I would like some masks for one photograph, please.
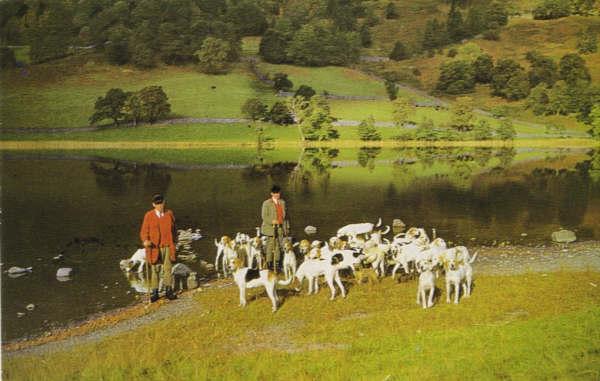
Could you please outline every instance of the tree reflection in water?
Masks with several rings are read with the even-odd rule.
[[[94,174],[98,188],[113,196],[123,195],[131,191],[131,189],[141,185],[148,195],[159,193],[166,193],[171,183],[171,176],[166,169],[160,168],[154,164],[141,165],[115,160],[108,162],[92,161],[90,164],[90,169]]]
[[[322,147],[318,148],[314,147],[311,147],[302,149],[298,162],[290,178],[291,189],[296,191],[300,190],[304,194],[311,194],[311,184],[318,184],[325,194],[327,193],[330,179],[330,169],[333,167],[332,162],[339,154],[339,150],[334,148]]]
[[[381,153],[381,147],[361,147],[358,152],[357,159],[358,162],[361,167],[367,167],[371,173],[375,169],[375,160],[377,156]]]

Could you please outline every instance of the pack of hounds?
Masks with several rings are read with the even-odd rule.
[[[380,218],[378,223],[360,223],[350,224],[338,229],[337,234],[326,241],[315,240],[311,242],[307,240],[296,242],[289,238],[283,240],[283,265],[282,270],[285,280],[280,280],[272,270],[265,267],[266,236],[261,236],[258,228],[254,236],[239,232],[232,236],[223,236],[214,242],[217,249],[215,268],[226,276],[232,275],[240,294],[240,306],[246,306],[246,289],[263,287],[271,301],[273,313],[277,310],[279,303],[276,286],[288,286],[294,283],[296,292],[300,292],[305,278],[308,284],[308,295],[319,291],[319,278],[323,276],[331,292],[330,300],[335,298],[337,285],[343,298],[347,295],[339,272],[350,272],[358,285],[365,280],[371,283],[385,276],[392,267],[391,275],[394,279],[399,271],[406,276],[418,276],[416,303],[425,308],[433,307],[437,278],[444,272],[446,288],[446,301],[450,304],[452,295],[455,303],[459,302],[462,287],[462,297],[470,297],[473,274],[472,264],[478,253],[472,256],[465,246],[448,247],[444,239],[435,236],[435,229],[432,240],[423,228],[412,227],[402,233],[397,234],[390,240],[384,236],[390,232],[389,226],[382,227]]]

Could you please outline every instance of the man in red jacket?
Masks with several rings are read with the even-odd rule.
[[[176,236],[175,218],[171,210],[165,210],[165,201],[163,195],[157,194],[153,196],[152,203],[153,209],[149,211],[145,214],[140,233],[140,237],[146,250],[146,261],[150,265],[152,294],[150,299],[152,303],[159,299],[159,280],[162,274],[164,284],[166,287],[165,295],[170,301],[177,298],[172,289],[172,266],[176,261],[176,253],[174,240]]]

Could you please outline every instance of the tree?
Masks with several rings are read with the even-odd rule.
[[[583,58],[577,54],[571,53],[572,54],[567,54],[562,57],[559,64],[559,75],[560,79],[564,80],[570,85],[574,85],[579,81],[583,81],[587,83],[591,82],[591,77],[589,71]]]
[[[587,54],[596,53],[598,49],[597,47],[598,43],[597,37],[598,33],[591,27],[588,27],[587,29],[581,32],[578,38],[577,44],[578,52],[582,54]]]
[[[261,102],[258,98],[249,98],[244,104],[241,109],[242,114],[246,117],[254,121],[264,119],[267,115],[267,106]]]
[[[473,75],[475,82],[480,83],[487,83],[491,82],[494,65],[492,57],[488,54],[482,54],[475,59],[472,63]]]
[[[238,2],[233,2],[228,8],[225,16],[228,21],[232,22],[237,33],[242,36],[260,35],[264,33],[268,25],[268,23],[264,12],[255,2],[247,0],[243,0]]]
[[[527,107],[531,109],[535,115],[545,115],[548,111],[549,96],[548,95],[548,86],[544,83],[540,83],[532,89],[528,98],[527,99]]]
[[[569,0],[543,0],[533,11],[533,15],[534,19],[539,20],[543,20],[554,19],[569,16],[571,12],[570,7]]]
[[[122,26],[118,26],[111,29],[108,36],[109,40],[106,42],[105,51],[106,57],[109,63],[119,65],[126,64],[129,60],[129,42],[130,34],[129,30]]]
[[[142,107],[140,99],[137,93],[129,93],[127,98],[124,103],[122,109],[123,114],[125,115],[127,120],[133,121],[133,126],[136,127],[138,122],[142,117]]]
[[[473,68],[470,62],[462,60],[457,60],[444,63],[440,68],[440,76],[437,84],[436,89],[445,93],[455,95],[471,92],[475,86],[475,81]]]
[[[487,7],[486,16],[485,14],[486,23],[490,29],[495,29],[504,26],[508,24],[508,11],[504,1],[494,1]]]
[[[530,84],[527,76],[524,71],[519,71],[509,79],[509,80],[504,91],[504,95],[506,99],[513,100],[518,100],[526,98],[529,94],[530,90]]]
[[[158,120],[168,117],[171,111],[170,105],[168,102],[168,98],[161,86],[149,86],[140,90],[137,95],[138,95],[140,108],[140,119],[152,123]]]
[[[452,114],[450,126],[456,130],[461,131],[468,131],[472,130],[473,126],[474,119],[473,104],[473,99],[470,97],[458,97],[452,106]]]
[[[462,15],[456,4],[456,1],[452,1],[451,7],[449,11],[446,25],[447,29],[448,39],[451,42],[458,42],[462,40],[466,36],[465,31],[465,26],[463,20]]]
[[[506,97],[506,91],[509,81],[515,76],[523,72],[523,69],[518,63],[511,59],[500,59],[497,63],[493,71],[491,83],[492,90],[492,94],[499,96]],[[513,85],[519,84],[514,82],[513,82]]]
[[[398,61],[410,58],[410,54],[408,53],[407,49],[403,43],[399,41],[397,41],[394,46],[394,47],[389,56],[389,58],[393,60]]]
[[[125,115],[122,110],[124,104],[128,96],[129,95],[119,88],[113,88],[107,91],[105,97],[98,97],[95,103],[94,108],[95,112],[89,119],[90,123],[94,124],[105,119],[112,119],[114,124],[118,125]]]
[[[286,92],[291,91],[293,87],[293,83],[292,81],[288,79],[288,75],[284,73],[275,73],[273,79],[273,88],[277,91],[281,91]]]
[[[590,117],[590,124],[591,128],[589,132],[595,139],[599,139],[600,141],[600,104],[596,104],[592,109],[589,115]]]
[[[542,55],[534,51],[531,51],[526,54],[526,58],[531,64],[528,74],[529,81],[531,86],[534,87],[541,83],[544,83],[551,87],[558,79],[558,66],[552,58]]]
[[[505,118],[501,120],[499,125],[496,130],[496,134],[500,140],[506,141],[507,140],[512,140],[515,138],[516,134],[513,124],[511,120],[507,118]]]
[[[369,28],[369,27],[366,23],[361,26],[359,30],[359,34],[360,42],[362,47],[370,47],[372,44],[372,37]]]
[[[288,39],[280,32],[274,29],[268,29],[262,37],[259,47],[259,55],[266,61],[270,63],[278,64],[287,62],[287,51],[289,43]]]
[[[384,14],[386,19],[397,19],[399,16],[398,12],[394,3],[392,2],[388,2],[385,7],[384,12]]]
[[[157,58],[155,53],[158,49],[156,36],[158,32],[154,26],[148,21],[142,21],[134,30],[132,33],[131,39],[129,43],[130,53],[130,61],[136,66],[140,68],[151,68],[156,66]]]
[[[301,27],[294,35],[288,47],[287,54],[291,62],[301,65],[312,66],[337,65],[345,65],[354,62],[358,59],[361,44],[358,34],[354,32],[348,32],[335,29],[331,22],[326,20],[316,20]]]
[[[306,100],[310,100],[316,93],[314,89],[312,87],[305,85],[301,85],[296,91],[294,95],[294,97],[298,97],[298,96],[302,97]]]
[[[269,113],[269,118],[273,123],[281,125],[293,124],[294,120],[292,115],[289,109],[284,102],[275,102],[272,107]]]
[[[436,19],[431,19],[427,21],[421,42],[422,49],[425,51],[432,51],[444,45],[447,42],[445,26]]]
[[[231,46],[228,41],[212,37],[207,37],[203,42],[200,50],[194,53],[198,60],[198,64],[201,71],[208,74],[218,74],[227,72],[229,68],[228,56],[231,49]]]
[[[377,130],[375,126],[375,118],[371,115],[366,119],[362,120],[358,127],[358,132],[359,138],[363,141],[381,141],[381,134]]]
[[[488,140],[492,138],[493,134],[492,128],[489,122],[485,120],[479,120],[475,125],[473,128],[473,136],[475,140]]]
[[[401,97],[396,99],[392,104],[393,109],[392,116],[394,123],[397,127],[401,127],[407,122],[408,122],[410,117],[415,114],[415,107],[413,101],[410,99]]]
[[[303,135],[306,140],[317,141],[329,140],[338,138],[339,134],[333,125],[334,118],[331,115],[329,106],[326,101],[326,99],[320,96],[313,96],[310,101],[299,117],[299,122]]]
[[[397,98],[398,90],[398,88],[396,82],[389,79],[386,79],[384,85],[385,83],[385,88],[388,95],[389,99],[393,101]]]
[[[39,63],[66,56],[71,41],[74,37],[72,19],[72,12],[68,5],[63,2],[55,1],[44,4],[41,3],[36,6],[32,6],[25,17],[29,23],[26,29],[26,33],[30,48],[30,58],[32,63]]]

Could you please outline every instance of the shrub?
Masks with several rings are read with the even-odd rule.
[[[263,119],[267,117],[267,106],[260,101],[259,99],[255,98],[249,98],[244,104],[241,109],[243,115],[250,119],[254,121]]]
[[[471,92],[475,86],[475,81],[473,68],[468,61],[458,60],[459,61],[454,61],[443,64],[440,68],[440,76],[437,84],[436,89],[448,94],[456,95]]]
[[[389,58],[393,60],[398,61],[410,58],[410,56],[407,49],[403,43],[399,41],[397,41],[394,46],[394,47],[389,56]]]
[[[533,15],[534,19],[539,20],[543,20],[554,19],[569,16],[570,14],[570,5],[569,0],[543,0],[533,11]]]
[[[292,81],[288,79],[288,75],[284,73],[276,73],[273,78],[273,83],[274,81],[273,88],[277,91],[281,91],[286,92],[292,90],[293,86],[293,85]]]
[[[292,115],[289,109],[285,103],[281,102],[275,102],[272,107],[269,113],[269,118],[273,123],[281,125],[293,124],[294,120]]]
[[[300,96],[306,100],[308,100],[313,97],[316,93],[314,89],[312,87],[305,85],[301,85],[297,90],[294,95],[294,97]]]
[[[361,121],[358,127],[358,135],[362,141],[381,141],[381,134],[377,130],[375,126],[375,120],[372,115],[366,119]]]

